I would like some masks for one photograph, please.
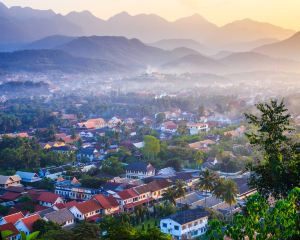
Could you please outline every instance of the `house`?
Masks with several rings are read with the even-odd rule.
[[[127,189],[117,193],[113,195],[115,197],[119,204],[122,210],[124,210],[124,211],[133,209],[136,206],[141,204],[137,203],[139,202],[139,194],[131,188],[132,189]]]
[[[150,163],[136,162],[137,163],[132,163],[128,165],[125,167],[126,173],[126,178],[135,179],[142,179],[148,177],[154,176],[155,174],[155,169]]]
[[[102,209],[102,208],[98,202],[96,200],[92,199],[87,201],[79,203],[69,209],[72,213],[76,219],[81,220],[94,220],[100,218],[100,213]]]
[[[188,123],[187,126],[188,130],[189,128],[190,135],[196,135],[202,132],[207,132],[209,131],[209,127],[207,123]]]
[[[0,219],[0,225],[1,225],[9,223],[15,224],[18,220],[24,218],[24,214],[23,216],[22,212],[19,212],[5,216]]]
[[[170,181],[163,179],[161,180],[156,180],[151,182],[147,184],[151,192],[151,198],[155,200],[159,200],[164,196],[162,196],[163,194],[168,188],[172,186],[172,183]]]
[[[78,123],[78,127],[85,129],[100,129],[106,127],[107,125],[104,119],[102,118],[97,118],[95,119],[90,119],[85,122]]]
[[[224,132],[224,136],[227,136],[233,138],[237,138],[241,136],[245,133],[246,129],[247,128],[243,125],[234,130],[230,131]]]
[[[82,160],[86,160],[93,161],[99,154],[98,155],[98,150],[92,147],[86,147],[84,148],[84,147],[79,149],[76,155],[78,161]]]
[[[9,206],[14,205],[14,202],[17,201],[18,198],[22,196],[22,194],[21,193],[11,192],[7,192],[9,191],[5,192],[2,196],[1,194],[0,199],[4,202],[0,203],[5,206]]]
[[[120,212],[120,208],[117,200],[112,196],[108,196],[108,197],[101,194],[99,194],[94,196],[93,195],[93,199],[97,201],[100,205],[102,207],[102,211],[101,212],[106,215],[110,215],[112,214],[119,213]]]
[[[170,234],[174,239],[178,240],[187,239],[191,239],[196,238],[206,233],[209,213],[205,211],[201,208],[197,208],[180,212],[174,214],[161,220],[160,223],[160,228],[162,232],[166,234]]]
[[[210,146],[216,144],[216,142],[212,140],[208,139],[205,140],[192,143],[189,144],[189,147],[196,150],[200,150],[204,152],[208,152],[210,150]]]
[[[95,195],[100,193],[100,189],[86,188],[81,186],[80,182],[75,178],[72,179],[74,180],[66,180],[58,182],[55,183],[55,193],[60,195],[64,197],[64,198],[76,200],[88,200],[92,198]]]
[[[177,124],[172,121],[166,121],[168,122],[164,122],[161,126],[161,131],[164,132],[171,133],[175,133],[177,130],[177,126],[178,128]]]
[[[7,223],[5,224],[0,226],[0,232],[8,231],[10,232],[8,236],[4,239],[9,240],[14,240],[18,239],[20,233],[18,229],[11,223]]]
[[[55,180],[60,177],[67,172],[66,171],[63,167],[52,167],[50,168],[46,168],[40,169],[39,174],[39,176],[51,179],[51,180]]]
[[[35,222],[40,219],[40,216],[38,214],[34,214],[29,216],[28,216],[18,220],[15,224],[15,226],[20,232],[22,231],[27,235],[28,235],[33,231],[32,227]]]
[[[38,198],[39,199],[37,199],[40,205],[43,206],[47,207],[51,207],[56,204],[59,203],[63,203],[63,199],[57,194],[50,192],[42,192]]]
[[[71,211],[69,209],[65,208],[64,209],[60,209],[56,211],[53,211],[49,213],[45,214],[45,215],[43,218],[47,221],[51,221],[59,225],[64,228],[74,224],[75,220],[75,218]]]
[[[38,175],[37,173],[29,172],[18,171],[15,173],[19,176],[20,176],[22,182],[30,183],[40,181],[41,179]]]
[[[21,180],[20,176],[16,175],[8,176],[0,175],[0,188],[4,188],[5,189],[11,186],[21,186]]]

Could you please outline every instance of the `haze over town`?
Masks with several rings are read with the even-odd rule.
[[[299,223],[300,177],[300,14],[300,1],[254,0],[60,0],[3,0],[0,4],[0,233],[6,239],[80,240],[101,239],[115,240],[228,239],[298,239],[300,235]]]

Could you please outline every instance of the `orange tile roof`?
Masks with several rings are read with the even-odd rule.
[[[20,219],[24,217],[25,216],[21,213],[23,212],[18,212],[10,215],[8,215],[2,218],[8,223],[10,223],[14,224]]]
[[[40,216],[37,214],[33,214],[35,215],[32,215],[22,219],[21,220],[30,232],[31,230],[32,232],[32,227],[35,222],[40,219]]]
[[[90,213],[91,212],[102,209],[102,208],[98,202],[92,199],[93,200],[90,200],[80,203],[77,204],[76,207],[82,214]]]

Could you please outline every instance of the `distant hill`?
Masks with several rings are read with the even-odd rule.
[[[222,70],[224,66],[222,64],[215,60],[208,57],[206,57],[200,54],[194,54],[186,56],[185,56],[175,60],[169,62],[161,66],[162,71],[167,70],[167,71],[182,72],[212,72]]]
[[[0,72],[4,73],[15,72],[39,72],[58,71],[68,73],[91,73],[89,72],[102,73],[125,72],[131,70],[126,66],[116,63],[111,62],[104,60],[89,59],[85,58],[75,57],[69,54],[59,50],[26,50],[22,51],[18,51],[10,53],[0,53]]]
[[[300,63],[295,61],[285,60],[287,59],[272,58],[266,55],[250,52],[244,52],[242,53],[234,53],[226,57],[219,60],[219,61],[233,71],[235,72],[264,71],[275,71],[273,72],[280,71],[300,71]]]
[[[149,64],[153,64],[158,65],[163,62],[170,60],[172,58],[172,54],[170,52],[157,48],[146,45],[137,39],[128,39],[124,37],[96,36],[90,37],[80,37],[58,47],[58,49],[62,50],[76,56],[88,58],[99,59],[104,59],[108,61],[117,62],[121,64],[141,66],[145,66]]]
[[[66,36],[60,35],[53,35],[33,42],[22,47],[24,49],[52,49],[56,48],[73,40],[75,37]]]
[[[277,39],[281,40],[291,36],[294,32],[294,31],[286,29],[267,23],[260,22],[249,19],[242,19],[244,20],[239,20],[225,25],[219,28],[212,36],[210,40],[211,44],[212,43],[220,46],[232,43],[253,42],[262,39]]]
[[[167,50],[172,50],[176,48],[180,48],[182,47],[192,49],[196,51],[204,54],[208,54],[212,52],[209,48],[198,42],[191,39],[165,39],[152,43],[147,44],[149,45]]]
[[[300,61],[300,32],[298,32],[291,37],[285,40],[275,43],[262,46],[253,50],[255,52],[256,52],[269,55],[269,56],[285,58],[292,59]]]
[[[207,47],[216,52],[220,50],[248,51],[250,47],[254,48],[258,46],[259,41],[270,39],[282,40],[291,36],[294,31],[275,26],[271,24],[259,22],[247,19],[232,22],[224,26],[220,27],[209,21],[198,14],[178,19],[175,21],[169,21],[155,14],[145,14],[131,15],[126,12],[122,12],[113,16],[107,20],[100,19],[88,11],[78,12],[72,12],[64,16],[55,13],[51,10],[37,10],[29,8],[16,7],[8,8],[3,4],[0,4],[0,30],[4,29],[6,34],[0,34],[0,44],[27,43],[46,37],[53,35],[80,36],[89,36],[93,35],[104,36],[123,36],[129,38],[137,38],[144,42],[151,43],[166,39],[172,48],[185,47],[191,48],[204,54],[213,54],[210,52],[206,52]],[[200,43],[204,45],[204,49],[200,46],[191,42],[183,42],[182,38],[189,39]],[[166,43],[160,42],[161,46],[153,45],[156,47],[161,47],[166,50],[171,50],[162,46]],[[234,48],[238,45],[238,49]]]

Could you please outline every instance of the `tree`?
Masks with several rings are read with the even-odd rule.
[[[254,240],[252,239],[263,240],[267,239],[274,240],[283,239],[288,240],[299,239],[300,235],[300,221],[299,210],[300,188],[295,188],[288,193],[288,197],[278,200],[273,207],[263,196],[258,193],[250,196],[242,213],[234,215],[232,223],[225,224],[217,220],[209,221],[209,228],[206,234],[207,239],[224,239],[224,234],[234,240],[247,239]]]
[[[203,161],[204,157],[204,153],[201,151],[197,151],[195,154],[195,161],[198,167],[199,170],[199,168],[202,164],[204,160]]]
[[[223,187],[224,191],[222,195],[222,199],[228,204],[230,205],[230,210],[231,208],[231,206],[236,203],[236,199],[238,192],[237,186],[235,182],[233,180],[229,179],[225,179],[223,183]]]
[[[80,181],[83,187],[90,188],[99,189],[101,185],[102,185],[106,182],[108,181],[105,179],[93,176],[93,177],[88,175],[84,175]]]
[[[165,121],[166,117],[165,113],[163,112],[161,112],[157,114],[156,117],[156,123],[159,124],[163,123]]]
[[[109,174],[113,176],[117,176],[123,173],[124,170],[122,164],[117,157],[108,157],[110,158],[106,159],[103,161],[101,170],[105,173]]]
[[[90,223],[84,222],[75,226],[74,230],[73,228],[73,232],[74,234],[76,239],[85,240],[94,240],[99,239],[100,231],[100,229],[98,225]]]
[[[169,202],[174,206],[176,206],[176,198],[177,194],[174,188],[167,188],[169,189],[165,190],[163,194],[162,195],[162,196],[164,200]]]
[[[147,135],[147,136],[144,137],[144,147],[142,149],[143,153],[147,160],[152,160],[152,162],[159,153],[160,151],[160,142],[156,137]]]
[[[40,219],[35,222],[34,223],[32,227],[33,229],[33,231],[39,231],[42,235],[49,231],[54,230],[59,230],[62,228],[57,224],[55,223],[50,221],[46,221],[42,219]]]
[[[300,174],[300,158],[296,148],[297,143],[293,143],[291,140],[292,129],[290,126],[290,115],[283,102],[284,101],[271,100],[271,103],[260,103],[256,105],[257,108],[260,112],[258,117],[252,114],[245,114],[246,118],[254,129],[249,133],[246,134],[251,144],[262,152],[263,158],[255,165],[250,165],[249,169],[251,172],[250,181],[250,185],[256,188],[259,192],[265,196],[273,195],[275,197],[286,196],[287,192],[299,184]]]
[[[146,230],[148,231],[142,231],[138,232],[136,239],[137,240],[170,240],[173,238],[169,235],[167,235],[163,233],[156,227],[152,227],[152,228]]]
[[[60,229],[62,230],[51,230],[47,232],[43,235],[43,239],[48,240],[74,240],[76,239],[74,233],[72,231],[68,230]]]
[[[22,231],[20,232],[21,238],[21,240],[33,240],[37,239],[37,238],[39,234],[39,232],[37,231],[30,233],[32,234],[26,235],[26,233]]]
[[[206,200],[208,192],[210,192],[214,189],[215,183],[218,177],[215,173],[207,169],[205,171],[201,171],[200,174],[199,178],[199,182],[197,186],[197,188],[201,190],[206,192],[205,199],[205,208],[206,206]]]

